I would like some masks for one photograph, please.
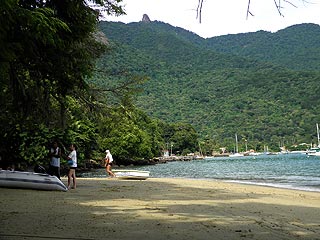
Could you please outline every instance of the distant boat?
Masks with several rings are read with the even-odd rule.
[[[249,151],[248,156],[258,156],[262,154],[262,153],[259,152]]]
[[[307,151],[307,155],[310,156],[320,156],[320,142],[319,127],[317,122],[316,126],[317,132],[317,139],[318,143],[317,147],[312,147]]]
[[[67,187],[55,176],[53,176],[46,174],[30,172],[13,171],[5,170],[0,170],[0,187],[13,188],[35,189],[38,190],[51,190],[64,191],[68,191]]]
[[[123,169],[118,169],[116,170],[112,170],[112,171],[116,176],[117,178],[122,179],[127,179],[140,180],[144,180],[148,178],[150,174],[150,172],[148,171],[133,170]]]
[[[205,158],[203,155],[196,155],[195,158],[195,160],[201,160]]]
[[[238,152],[238,141],[237,134],[235,134],[236,148],[236,150],[234,154],[230,154],[229,157],[242,157],[245,155],[243,154]]]
[[[315,147],[313,148],[309,148],[311,149],[307,151],[307,155],[310,156],[320,156],[320,148],[319,147]]]
[[[229,157],[244,157],[244,154],[240,153],[233,153],[235,154],[230,154]]]

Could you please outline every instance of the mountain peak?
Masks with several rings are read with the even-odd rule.
[[[150,23],[151,21],[148,15],[147,14],[143,14],[143,17],[141,21],[143,22]]]

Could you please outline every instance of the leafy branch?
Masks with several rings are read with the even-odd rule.
[[[90,90],[93,93],[98,93],[109,92],[113,93],[118,96],[121,96],[129,94],[127,93],[137,92],[141,92],[141,87],[137,87],[147,81],[147,77],[140,76],[136,75],[131,75],[125,72],[121,73],[116,73],[119,78],[120,74],[127,80],[125,80],[121,82],[117,85],[113,87],[106,88],[100,87],[91,87]],[[102,70],[96,70],[96,73],[100,73],[101,74],[110,76],[110,73],[106,71]]]

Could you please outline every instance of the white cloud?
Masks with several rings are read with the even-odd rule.
[[[196,17],[196,11],[198,0],[124,0],[125,8],[127,15],[118,17],[107,16],[107,21],[133,22],[137,22],[141,20],[143,14],[148,14],[151,20],[157,20],[192,31],[203,37],[210,37],[229,34],[233,34],[247,32],[253,32],[261,30],[269,31],[273,32],[295,24],[304,23],[313,23],[320,24],[320,4],[318,0],[304,4],[304,0],[290,0],[296,7],[284,2],[282,10],[284,17],[280,16],[274,4],[274,0],[251,0],[250,10],[255,15],[246,19],[246,13],[248,0],[221,0],[217,1],[209,0],[204,0],[202,15],[202,21],[201,25]]]

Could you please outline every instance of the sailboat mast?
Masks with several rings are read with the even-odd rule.
[[[317,122],[316,126],[317,130],[317,137],[318,143],[318,147],[320,147],[320,142],[319,131],[319,127]]]
[[[235,134],[236,146],[236,153],[238,153],[238,143],[237,134]]]

